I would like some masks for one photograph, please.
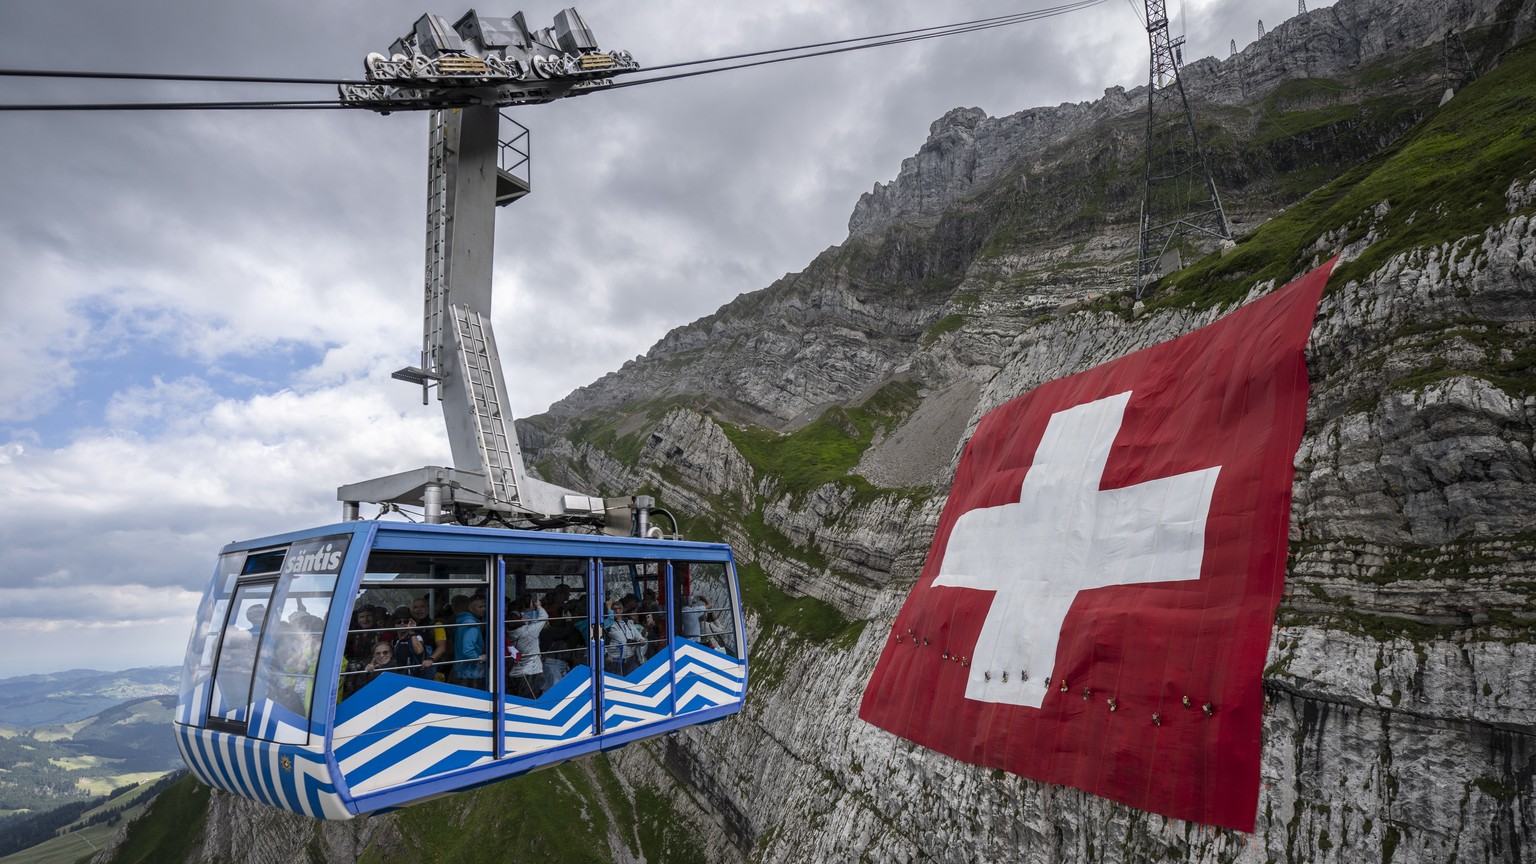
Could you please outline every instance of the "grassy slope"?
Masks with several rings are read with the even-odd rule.
[[[209,792],[208,788],[187,776],[151,798],[146,795],[153,784],[145,783],[83,814],[76,824],[109,808],[130,805],[122,811],[121,822],[131,822],[125,841],[112,860],[117,864],[154,864],[184,860],[201,834]],[[121,825],[104,822],[80,828],[1,859],[2,864],[61,864],[83,860],[91,856],[111,838]],[[150,812],[135,820],[147,807]]]
[[[640,786],[632,799],[626,796],[605,756],[600,756],[408,808],[396,816],[403,845],[395,850],[369,849],[361,859],[362,864],[389,864],[396,861],[452,861],[461,864],[498,864],[511,860],[543,861],[557,864],[611,861],[610,836],[617,837],[631,852],[651,861],[702,862],[702,857],[688,841],[694,830],[656,791]]]
[[[1365,163],[1349,171],[1238,242],[1237,249],[1225,255],[1213,255],[1164,280],[1148,306],[1228,304],[1244,296],[1256,284],[1270,279],[1281,284],[1308,268],[1312,255],[1306,251],[1324,232],[1346,227],[1344,244],[1353,243],[1374,229],[1380,236],[1359,258],[1338,268],[1332,284],[1364,278],[1396,254],[1475,235],[1509,218],[1504,195],[1513,180],[1531,177],[1536,166],[1536,41],[1528,39],[1507,53],[1501,65],[1464,90],[1408,134]],[[1384,201],[1391,209],[1376,221],[1368,214]]]

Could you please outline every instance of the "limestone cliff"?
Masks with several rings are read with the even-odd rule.
[[[846,240],[797,273],[666,336],[650,352],[521,425],[523,441],[544,476],[583,487],[656,493],[692,536],[728,539],[739,555],[751,631],[753,681],[742,716],[563,768],[353,824],[320,827],[214,795],[195,860],[422,860],[489,848],[520,850],[518,860],[880,861],[1517,862],[1536,859],[1536,369],[1536,57],[1534,0],[1448,4],[1431,0],[1344,0],[1278,27],[1237,57],[1184,67],[1225,195],[1246,232],[1233,252],[1209,257],[1168,278],[1137,308],[1123,289],[1134,250],[1142,94],[1112,88],[1102,100],[992,119],[971,108],[949,112],[897,178],[859,201]],[[1342,257],[1308,344],[1311,404],[1296,467],[1287,589],[1270,649],[1258,829],[1251,835],[1204,828],[945,758],[857,720],[858,702],[888,628],[922,564],[960,445],[983,413],[1029,388],[1194,329],[1338,252]],[[1439,40],[1449,27],[1461,29],[1481,76],[1443,106]]]

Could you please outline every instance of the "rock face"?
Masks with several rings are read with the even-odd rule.
[[[1471,229],[1432,237],[1425,227],[1456,202],[1413,198],[1433,177],[1341,212],[1286,197],[1299,181],[1339,176],[1432,112],[1441,90],[1439,34],[1461,25],[1489,86],[1530,86],[1492,67],[1499,56],[1536,81],[1535,51],[1509,47],[1531,31],[1536,2],[1445,3],[1346,0],[1281,25],[1237,57],[1184,67],[1196,103],[1231,107],[1233,135],[1254,134],[1256,119],[1239,113],[1262,98],[1297,130],[1293,136],[1221,145],[1233,200],[1259,230],[1216,268],[1241,269],[1268,237],[1283,234],[1290,269],[1261,279],[1266,261],[1235,275],[1240,296],[1210,298],[1189,287],[1134,311],[1120,287],[1135,246],[1139,91],[1110,90],[1102,100],[993,119],[972,108],[949,112],[897,178],[859,201],[847,240],[797,273],[666,336],[650,352],[523,424],[521,440],[544,476],[577,488],[652,491],[693,530],[732,542],[747,579],[752,683],[743,715],[585,762],[557,783],[621,790],[571,799],[618,826],[614,800],[643,801],[686,838],[685,846],[637,842],[650,828],[606,829],[612,860],[861,861],[1519,862],[1536,860],[1536,338],[1536,161],[1511,150],[1495,194],[1461,206],[1480,215]],[[890,625],[923,563],[960,447],[983,413],[1032,387],[1190,331],[1338,252],[1342,261],[1307,346],[1312,393],[1294,484],[1290,569],[1265,673],[1262,781],[1255,834],[1212,830],[940,756],[857,720],[859,700]],[[401,827],[417,810],[319,827],[216,796],[198,860],[409,859],[418,854]],[[465,831],[477,830],[498,786],[433,803]],[[1345,176],[1327,202],[1391,181],[1371,165]],[[1515,138],[1536,133],[1527,108],[1495,114]],[[1324,89],[1297,83],[1322,76],[1344,82]],[[826,440],[857,441],[854,458]]]
[[[1482,28],[1523,15],[1529,29],[1529,4],[1478,4],[1447,9],[1444,3],[1399,3],[1337,3],[1284,21],[1239,53],[1223,60],[1207,57],[1184,65],[1179,75],[1188,98],[1223,106],[1252,105],[1292,80],[1342,78],[1362,66],[1429,50],[1435,63],[1447,29]],[[991,118],[978,108],[956,108],[931,125],[929,138],[916,155],[905,160],[896,179],[861,196],[848,223],[851,237],[871,236],[896,223],[931,225],[956,203],[1002,176],[1020,160],[1027,160],[1061,139],[1081,134],[1106,120],[1147,110],[1147,86],[1130,90],[1111,86],[1098,101],[1031,109],[1003,118]]]

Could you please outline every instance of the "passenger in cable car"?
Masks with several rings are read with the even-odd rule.
[[[392,634],[379,632],[377,628],[381,622],[377,619],[372,606],[360,605],[354,613],[344,652],[345,657],[359,668],[371,661],[372,646],[382,638],[386,641],[392,641]]]
[[[540,635],[539,643],[544,667],[544,690],[548,691],[573,668],[570,649],[579,643],[580,633],[575,622],[585,607],[585,602],[567,599],[564,603],[546,604],[546,610],[552,613]],[[569,590],[562,592],[557,589],[551,593],[551,602],[558,596],[569,597]]]
[[[518,652],[520,658],[508,669],[508,683],[507,692],[512,695],[536,700],[544,691],[544,667],[541,655],[540,634],[547,622],[548,615],[538,597],[530,593],[523,596],[507,615],[508,638]]]
[[[468,608],[454,622],[459,626],[455,636],[455,656],[458,685],[483,690],[486,684],[486,643],[484,627],[486,607],[486,597],[482,594],[476,594],[469,602]]]
[[[441,682],[452,682],[456,675],[454,660],[454,643],[452,626],[456,617],[451,602],[442,606],[432,618],[434,638],[436,642],[434,652],[436,673],[434,677]]]
[[[287,621],[279,623],[274,637],[275,651],[271,671],[262,677],[267,681],[269,698],[301,717],[308,717],[313,696],[323,620],[300,611],[291,615]]]
[[[357,683],[355,689],[359,690],[376,679],[381,674],[387,671],[393,671],[409,675],[409,670],[397,668],[395,660],[396,655],[391,643],[380,641],[375,643],[370,660],[361,670],[362,674],[356,676]]]
[[[429,654],[422,664],[425,673],[422,677],[441,680],[441,672],[436,667],[447,656],[450,647],[444,629],[434,625],[437,623],[429,613],[430,603],[427,594],[412,599],[410,612],[411,618],[426,644]]]
[[[421,631],[417,628],[409,610],[405,607],[400,607],[395,610],[393,618],[397,628],[394,641],[395,665],[402,673],[417,677],[431,677],[430,667],[431,663],[430,653]]]
[[[266,614],[266,606],[261,604],[255,604],[246,610],[246,618],[248,626],[242,628],[247,632],[256,635],[261,631]]]
[[[661,607],[657,599],[657,592],[653,589],[647,588],[643,592],[639,607],[639,611],[643,613],[656,613],[661,611]]]
[[[636,618],[637,611],[623,611],[627,605],[634,606],[639,605],[633,595],[628,595],[623,599],[632,602],[626,605],[623,601],[615,612],[614,622],[608,630],[609,652],[608,660],[609,666],[608,671],[616,674],[627,675],[644,662],[645,634]]]
[[[719,650],[725,650],[723,639],[727,633],[726,624],[718,619],[718,613],[709,607],[708,597],[699,596],[698,599],[707,611],[702,616],[700,624],[700,634],[701,640],[706,646]]]
[[[700,637],[701,631],[701,622],[705,609],[699,597],[695,595],[689,598],[688,602],[677,611],[677,631],[679,636],[697,641]]]

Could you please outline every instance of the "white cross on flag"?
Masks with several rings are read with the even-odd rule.
[[[1263,663],[1283,581],[1294,457],[1305,421],[1307,381],[1303,350],[1332,261],[1295,282],[1193,333],[1079,374],[1048,383],[986,414],[964,452],[926,566],[893,627],[865,694],[859,716],[871,723],[956,758],[1083,790],[1164,815],[1251,832],[1256,818]]]

